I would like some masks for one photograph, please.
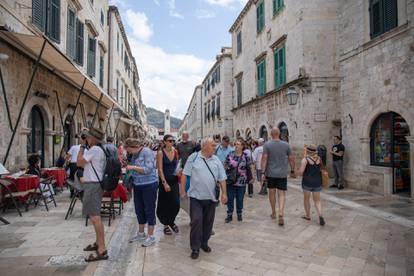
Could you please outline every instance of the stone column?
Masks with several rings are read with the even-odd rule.
[[[414,198],[414,178],[413,174],[414,170],[414,136],[406,136],[406,140],[409,142],[410,146],[410,154],[409,152],[410,163],[411,189],[411,198]]]

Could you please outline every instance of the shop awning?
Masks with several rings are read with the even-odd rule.
[[[98,86],[87,76],[81,71],[77,67],[74,63],[51,42],[46,37],[12,32],[2,30],[0,33],[0,38],[18,49],[32,58],[36,60],[40,53],[44,42],[46,40],[45,47],[40,62],[44,66],[80,90],[84,81],[85,81],[84,92],[86,94],[96,101],[98,101],[102,93],[104,95],[100,104],[110,109],[114,103],[115,107],[122,109],[115,101]]]
[[[125,123],[133,126],[138,126],[140,125],[139,122],[133,119],[130,119],[125,117],[121,117],[120,120]]]

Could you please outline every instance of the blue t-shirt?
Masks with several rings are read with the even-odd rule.
[[[132,175],[133,177],[133,182],[135,186],[142,186],[158,182],[158,179],[154,160],[155,158],[152,150],[146,147],[144,147],[138,155],[133,157],[133,161],[132,163],[136,166],[142,167],[144,170],[143,174],[134,171]]]
[[[218,144],[216,147],[215,153],[221,162],[224,163],[227,157],[230,153],[234,151],[234,148],[230,146],[230,145],[225,148],[223,148],[221,144]]]

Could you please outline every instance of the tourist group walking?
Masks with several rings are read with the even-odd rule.
[[[276,220],[281,227],[286,224],[285,211],[288,186],[288,177],[302,176],[303,204],[303,214],[301,218],[305,221],[312,221],[311,212],[311,198],[318,216],[318,223],[322,226],[326,224],[322,208],[320,191],[326,185],[326,166],[321,155],[321,148],[313,144],[305,145],[302,158],[297,169],[294,154],[290,145],[280,137],[280,130],[276,128],[271,129],[269,142],[260,137],[257,141],[248,141],[238,138],[233,141],[227,136],[210,138],[206,138],[198,142],[190,141],[188,132],[183,132],[180,143],[177,143],[174,136],[166,134],[160,143],[151,144],[135,138],[129,138],[114,144],[114,138],[108,136],[104,144],[104,133],[96,128],[85,129],[76,136],[80,143],[71,147],[67,154],[62,154],[63,161],[68,170],[69,179],[78,190],[82,190],[83,214],[89,218],[93,225],[96,236],[95,241],[85,247],[83,251],[92,252],[84,259],[89,262],[109,259],[109,255],[105,245],[104,228],[101,218],[101,208],[103,192],[113,190],[112,183],[121,180],[121,166],[125,175],[122,183],[130,192],[133,199],[138,225],[137,229],[129,239],[130,243],[138,242],[144,247],[153,246],[157,241],[154,233],[157,219],[162,226],[164,236],[180,235],[180,229],[177,223],[177,216],[181,207],[190,217],[190,234],[189,241],[192,259],[197,259],[202,251],[209,254],[212,250],[208,241],[214,234],[213,228],[217,206],[225,205],[227,215],[224,219],[224,224],[242,223],[245,216],[245,196],[254,197],[254,185],[257,185],[259,199],[264,199],[267,194],[270,206],[269,219]],[[342,165],[345,148],[339,136],[335,136],[331,151],[334,163],[335,182],[331,187],[343,189]],[[40,157],[30,156],[28,173],[40,175]],[[76,196],[72,188],[71,197]]]

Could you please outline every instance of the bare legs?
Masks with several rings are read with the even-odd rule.
[[[106,249],[105,245],[104,232],[104,227],[100,216],[90,216],[90,219],[94,227],[96,235],[96,243],[98,247],[98,252],[99,254],[103,253]]]
[[[285,202],[286,192],[284,191],[273,188],[272,188],[270,189],[269,190],[269,200],[272,212],[271,217],[273,218],[271,219],[276,219],[276,193],[277,195],[279,216],[284,216],[285,206]]]
[[[320,192],[312,192],[312,196],[314,203],[316,209],[319,217],[323,216],[322,215],[322,210],[320,196]],[[308,218],[310,218],[310,198],[311,192],[305,191],[304,192],[304,204],[305,216]]]
[[[153,236],[154,232],[154,226],[152,225],[148,225],[148,234],[149,236]],[[145,224],[139,224],[139,233],[144,233]]]

